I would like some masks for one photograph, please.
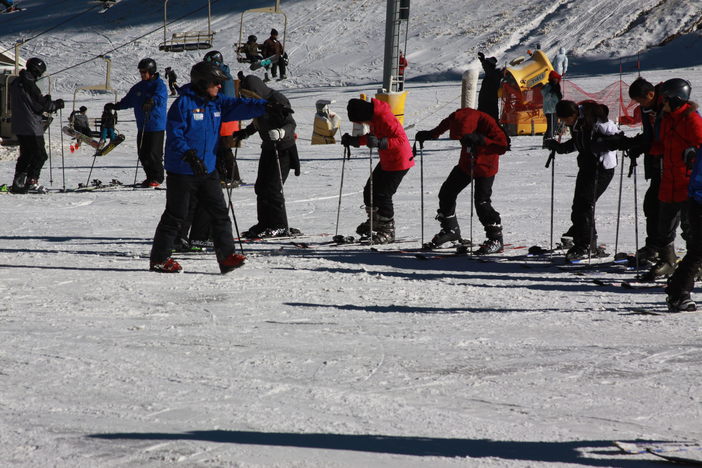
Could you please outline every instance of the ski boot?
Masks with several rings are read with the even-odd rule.
[[[244,263],[246,259],[244,255],[233,253],[228,256],[223,260],[219,264],[220,272],[223,274],[229,273],[235,269],[241,267]]]
[[[587,247],[574,245],[568,249],[565,256],[566,262],[573,262],[584,259],[588,257],[588,251]]]
[[[670,312],[689,312],[696,311],[696,304],[690,297],[689,293],[684,293],[679,296],[673,296],[669,294],[666,298],[667,307]]]
[[[375,214],[373,224],[374,231],[373,232],[372,239],[374,244],[387,244],[395,241],[395,228],[394,219]]]
[[[187,238],[179,237],[175,241],[171,252],[178,253],[191,252],[191,245]]]
[[[14,178],[13,183],[9,191],[14,194],[25,194],[28,192],[27,177],[27,173],[17,173]]]
[[[371,212],[371,207],[367,206],[365,208],[368,218],[368,219],[357,226],[356,231],[357,234],[362,237],[370,237],[371,233],[370,228],[370,223],[372,214],[375,209]]]
[[[190,246],[190,250],[188,251],[195,252],[210,252],[214,250],[214,243],[209,240],[192,240],[189,242]]]
[[[455,213],[449,216],[444,215],[442,212],[437,210],[437,214],[435,219],[439,221],[442,229],[434,236],[430,242],[424,244],[423,247],[428,250],[435,249],[448,242],[461,241],[461,234]]]
[[[263,82],[266,83],[264,82],[269,82],[270,80],[269,74],[265,72]]]
[[[561,248],[564,249],[570,249],[575,246],[574,242],[573,237],[567,233],[564,233],[561,238],[560,243]]]
[[[658,260],[658,250],[654,247],[649,245],[645,245],[639,249],[636,253],[636,260],[641,264],[645,264],[654,265]]]
[[[158,262],[150,261],[150,271],[153,271],[161,273],[179,273],[182,269],[181,265],[171,257],[169,257],[162,262]]]
[[[503,247],[502,226],[498,224],[485,225],[485,230],[487,238],[475,252],[476,255],[483,255],[503,252]]]
[[[674,244],[672,242],[659,250],[659,259],[648,272],[645,273],[640,276],[640,280],[652,282],[657,278],[664,277],[669,277],[674,271],[676,267],[677,257],[675,253]]]
[[[39,184],[37,179],[30,179],[27,183],[27,187],[28,191],[36,192],[41,194],[48,193],[48,188],[47,190],[45,186]]]

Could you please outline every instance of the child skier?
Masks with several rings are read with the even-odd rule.
[[[114,103],[108,103],[104,105],[100,123],[100,138],[99,143],[101,149],[108,144],[112,142],[117,136],[115,129],[115,126],[117,122],[117,115]],[[109,138],[109,143],[107,141]]]
[[[549,139],[544,142],[545,147],[560,154],[578,151],[577,161],[579,170],[577,176],[571,214],[572,225],[564,236],[573,238],[573,245],[566,254],[566,261],[574,261],[585,258],[590,254],[597,256],[606,256],[605,252],[597,246],[597,235],[594,216],[596,202],[605,191],[612,179],[617,162],[616,155],[610,148],[613,144],[605,141],[605,137],[619,132],[616,126],[608,117],[608,107],[590,100],[578,104],[568,100],[562,100],[556,106],[556,113],[559,119],[569,127],[572,138],[560,144],[554,139]]]
[[[341,145],[358,147],[362,145],[378,149],[379,160],[364,188],[364,201],[368,219],[357,227],[356,233],[364,237],[370,237],[373,243],[381,244],[395,242],[394,208],[392,198],[406,173],[414,164],[412,150],[403,127],[387,103],[373,98],[370,102],[359,99],[350,99],[347,106],[348,117],[351,122],[369,125],[370,133],[358,136],[342,135]],[[373,190],[371,195],[371,176]],[[373,229],[371,234],[371,220]]]
[[[92,132],[89,126],[88,116],[86,115],[87,111],[87,106],[82,106],[77,110],[73,111],[68,118],[69,124],[78,132],[89,137],[92,137]],[[76,141],[69,147],[71,152],[75,152],[81,146],[81,139],[76,139]]]
[[[477,215],[485,230],[487,238],[475,253],[480,255],[501,252],[503,248],[502,228],[500,215],[491,205],[492,188],[499,164],[499,155],[503,154],[510,148],[506,134],[488,113],[469,108],[463,108],[452,113],[432,130],[419,131],[415,138],[420,144],[427,140],[435,139],[448,130],[451,138],[460,140],[462,147],[458,164],[452,170],[439,191],[439,207],[436,218],[440,223],[441,229],[425,247],[435,248],[447,242],[461,240],[461,235],[455,211],[458,194],[475,180],[474,198]]]

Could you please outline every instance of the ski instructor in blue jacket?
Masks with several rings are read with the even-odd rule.
[[[174,242],[189,211],[189,204],[194,199],[210,213],[211,229],[215,250],[221,273],[227,273],[243,264],[245,257],[235,253],[235,247],[228,210],[221,187],[216,158],[221,121],[244,120],[258,117],[275,105],[260,99],[231,98],[219,95],[222,83],[227,79],[224,73],[211,62],[200,62],[192,67],[190,74],[191,82],[180,88],[180,95],[173,103],[168,111],[166,131],[165,167],[167,174],[166,208],[156,229],[150,256],[150,269],[157,272],[176,273],[183,269],[170,255]]]
[[[156,187],[164,181],[163,156],[163,148],[168,98],[168,93],[165,83],[159,78],[156,62],[150,58],[145,58],[140,61],[138,65],[141,80],[130,89],[126,96],[117,103],[114,108],[118,110],[122,109],[133,108],[138,130],[137,139],[137,150],[140,161],[146,174],[146,179],[140,184],[144,187]]]

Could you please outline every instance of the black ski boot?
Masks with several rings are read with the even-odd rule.
[[[670,312],[689,312],[696,311],[696,304],[691,298],[689,293],[682,293],[681,295],[677,296],[668,295],[666,298],[667,307]]]
[[[640,279],[643,281],[655,281],[656,278],[665,277],[669,277],[675,271],[677,259],[675,252],[674,244],[670,243],[658,251],[659,259],[650,270],[642,275]]]
[[[475,252],[476,255],[483,255],[503,252],[504,248],[503,244],[502,227],[500,224],[486,225],[485,228],[487,238]]]
[[[374,244],[387,244],[395,241],[395,228],[394,219],[375,214],[373,221],[373,234],[372,239]]]
[[[461,242],[461,234],[455,213],[448,216],[444,215],[441,211],[437,211],[437,215],[435,219],[439,221],[442,229],[432,238],[431,242],[426,243],[423,247],[427,249],[432,249],[437,248],[448,242]]]
[[[365,208],[368,218],[367,220],[358,225],[356,229],[356,233],[360,236],[365,237],[370,237],[371,233],[370,226],[370,221],[372,213],[371,207],[366,206]]]
[[[27,184],[27,173],[17,173],[14,178],[13,183],[9,191],[14,194],[25,194],[28,192],[29,188]]]

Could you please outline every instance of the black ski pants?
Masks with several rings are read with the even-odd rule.
[[[684,294],[688,294],[693,290],[695,277],[702,266],[702,205],[694,200],[689,200],[687,209],[689,222],[689,239],[687,243],[687,251],[684,257],[669,280],[666,292],[673,297],[678,297]]]
[[[491,204],[492,187],[494,182],[495,176],[489,177],[475,177],[474,196],[475,211],[480,221],[483,226],[496,225],[501,225],[501,221],[500,214],[495,210]],[[455,166],[452,170],[447,178],[442,185],[439,194],[439,209],[446,217],[455,214],[457,196],[472,182],[470,175],[462,171],[459,166]]]
[[[137,135],[137,148],[139,159],[144,169],[147,181],[155,181],[161,184],[164,180],[163,152],[164,144],[164,131],[145,132],[139,131]]]
[[[273,148],[263,148],[259,162],[257,177],[254,188],[257,196],[257,209],[258,225],[264,229],[269,228],[273,229],[289,227],[288,222],[284,196],[283,185],[287,179],[290,169],[291,154],[296,156],[297,149],[294,144],[292,147],[280,150]]]
[[[651,181],[645,194],[643,204],[643,210],[646,221],[646,236],[645,246],[655,247],[659,244],[656,239],[658,235],[659,223],[659,199],[658,197],[661,177],[660,158],[646,155],[645,158],[649,158],[650,161],[645,162],[647,178]]]
[[[408,170],[392,171],[384,171],[381,167],[379,162],[375,167],[372,173],[372,207],[376,210],[378,215],[388,218],[394,218],[394,207],[392,199]],[[364,187],[363,194],[365,207],[371,207],[371,177],[369,177]]]
[[[689,201],[671,203],[659,201],[658,206],[658,228],[655,247],[660,249],[674,242],[678,226],[682,226],[682,235],[683,239],[690,243],[691,235],[691,225],[688,217]]]
[[[586,167],[581,167],[577,175],[571,213],[571,220],[572,226],[567,233],[572,235],[574,244],[580,248],[597,247],[597,233],[595,223],[595,210],[596,202],[608,187],[614,175],[615,169],[604,169],[598,164],[596,168]]]
[[[192,200],[196,199],[200,206],[206,211],[210,218],[210,227],[217,257],[220,261],[236,251],[232,232],[231,221],[228,215],[227,205],[222,191],[218,173],[216,170],[205,176],[188,175],[169,173],[167,177],[166,207],[155,232],[150,258],[152,262],[163,262],[170,256],[174,241],[178,235],[188,215]]]
[[[39,179],[42,168],[48,157],[45,147],[44,135],[17,135],[20,149],[18,159],[16,163],[15,174],[26,173],[28,182],[31,179]]]
[[[277,77],[278,68],[280,71],[281,78],[286,75],[286,67],[284,62],[283,61],[283,57],[280,57],[279,60],[271,65],[271,74],[273,78]]]

